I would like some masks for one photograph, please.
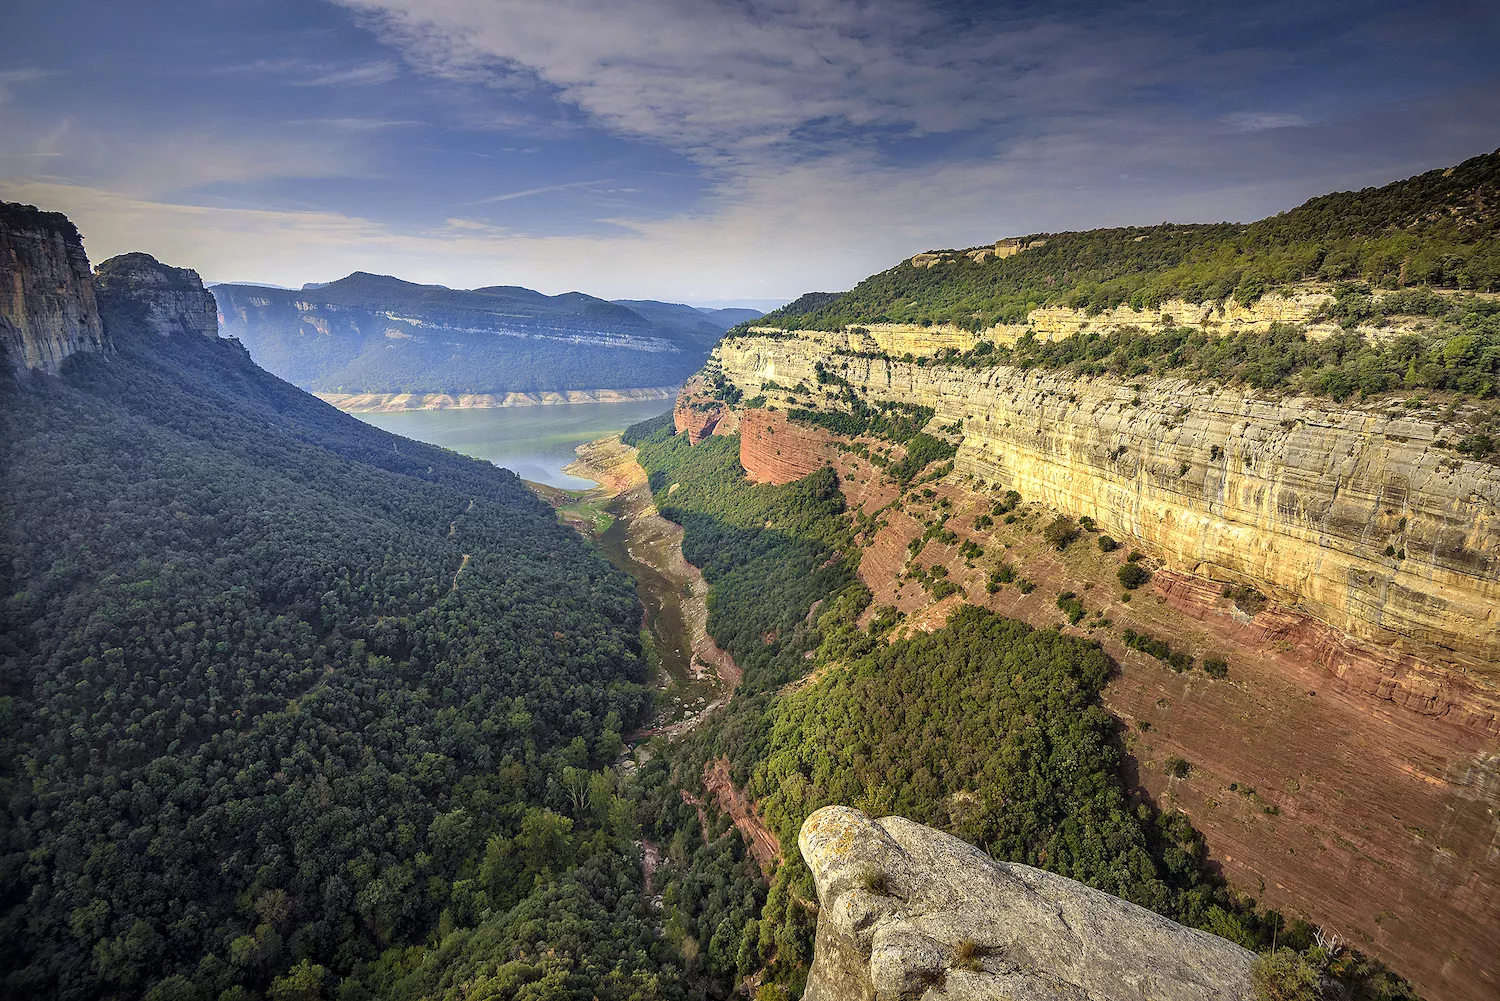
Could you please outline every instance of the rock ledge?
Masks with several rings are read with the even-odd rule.
[[[1225,940],[1181,926],[1159,915],[1059,875],[1023,865],[997,862],[962,840],[896,816],[875,820],[849,807],[827,807],[808,817],[798,843],[815,879],[820,906],[814,959],[805,996],[808,1001],[873,1001],[961,999],[967,1001],[1191,1001],[1214,999],[1250,1001],[1254,996],[1249,974],[1255,955]]]

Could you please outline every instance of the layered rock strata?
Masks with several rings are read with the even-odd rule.
[[[738,418],[734,411],[711,398],[704,396],[702,380],[695,376],[684,388],[674,407],[674,425],[676,433],[686,433],[691,444],[695,444],[712,435],[734,433],[738,427]]]
[[[1318,399],[1257,397],[1236,389],[1162,380],[1125,384],[1112,379],[1078,379],[1064,373],[910,363],[840,351],[822,340],[742,337],[720,344],[713,363],[749,398],[769,384],[816,386],[819,363],[869,401],[929,405],[938,424],[962,424],[955,472],[1095,522],[1107,533],[1137,540],[1173,568],[1220,581],[1252,584],[1351,636],[1391,651],[1385,695],[1427,714],[1461,714],[1463,724],[1500,737],[1494,701],[1500,657],[1500,470],[1437,447],[1445,432],[1433,416],[1386,406],[1350,407]]]
[[[865,516],[858,573],[873,593],[872,606],[892,606],[905,617],[897,632],[937,629],[962,602],[1098,641],[1119,666],[1102,695],[1103,704],[1121,721],[1129,780],[1147,800],[1184,810],[1206,837],[1214,862],[1237,889],[1268,907],[1324,925],[1411,978],[1424,998],[1445,1001],[1491,996],[1499,973],[1492,944],[1500,930],[1500,857],[1494,851],[1500,757],[1493,736],[1457,724],[1465,709],[1437,715],[1416,711],[1427,704],[1397,700],[1430,666],[1402,673],[1397,658],[1275,600],[1245,608],[1211,579],[1164,568],[1125,601],[1115,576],[1130,546],[1105,554],[1089,534],[1060,554],[1037,531],[1053,516],[1042,504],[1022,503],[1018,522],[986,521],[997,493],[953,474],[916,490],[919,500],[891,506],[901,492],[871,459],[902,450],[878,439],[848,440],[765,409],[741,413],[741,462],[751,479],[784,482],[832,463],[848,508]],[[1181,674],[1124,642],[1126,630],[1166,639],[1200,664],[1209,657],[1228,660],[1228,678],[1215,680],[1196,669]],[[906,573],[913,566],[940,568],[966,592],[937,601]],[[990,594],[986,577],[1004,563],[1034,582],[1034,594],[1007,585]],[[1095,617],[1071,626],[1053,599],[1065,590],[1078,594]],[[945,512],[952,541],[929,537],[915,559],[909,546],[926,536],[934,513]],[[1167,770],[1173,760],[1192,763],[1186,778]]]
[[[65,358],[80,351],[101,351],[104,346],[103,330],[95,299],[89,264],[77,228],[63,215],[13,203],[0,203],[0,347],[12,370],[56,372]]]
[[[1183,326],[1217,336],[1238,333],[1264,333],[1280,323],[1303,327],[1310,339],[1321,340],[1346,329],[1323,316],[1334,300],[1333,288],[1317,283],[1306,283],[1270,293],[1247,305],[1234,301],[1193,303],[1180,299],[1169,300],[1152,309],[1138,309],[1126,304],[1098,313],[1066,306],[1048,306],[1030,310],[1024,323],[1001,323],[976,331],[949,323],[923,324],[883,322],[855,325],[842,332],[790,330],[772,326],[753,326],[748,329],[755,335],[784,336],[843,345],[851,350],[892,355],[930,355],[945,350],[968,351],[982,340],[1009,347],[1028,334],[1044,342],[1062,339],[1081,333],[1107,333],[1131,327],[1154,333]],[[1389,316],[1381,326],[1359,326],[1352,328],[1367,338],[1385,340],[1413,332],[1429,322],[1418,316]]]
[[[804,997],[809,1001],[912,998],[982,1001],[1060,999],[1067,1001],[1250,1001],[1254,996],[1249,975],[1255,956],[1224,939],[1183,927],[1159,915],[1059,875],[1023,865],[997,862],[962,840],[896,816],[876,820],[848,807],[826,807],[807,818],[798,844],[815,880],[819,904],[814,959]]]
[[[791,423],[763,410],[750,410],[740,415],[738,427],[741,438],[741,463],[748,476],[757,482],[785,484],[807,475],[828,462],[825,437],[806,427]]]
[[[419,410],[478,409],[506,408],[583,403],[608,403],[674,399],[679,387],[648,387],[633,389],[565,390],[549,392],[517,392],[490,394],[352,393],[317,392],[313,394],[341,410],[351,413],[389,413]]]

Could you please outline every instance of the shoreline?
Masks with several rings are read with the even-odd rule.
[[[346,413],[390,413],[460,409],[496,409],[520,407],[566,405],[584,403],[619,403],[675,399],[680,386],[520,392],[490,394],[400,393],[349,393],[313,392],[314,396]]]

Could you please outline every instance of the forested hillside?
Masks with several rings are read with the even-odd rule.
[[[1249,224],[1157,225],[1025,236],[1014,256],[976,261],[960,252],[943,253],[944,260],[924,268],[905,261],[841,294],[811,293],[755,323],[794,328],[836,330],[848,325],[874,322],[951,323],[978,331],[997,323],[1024,323],[1029,310],[1052,304],[1099,312],[1123,304],[1150,310],[1170,299],[1252,302],[1270,290],[1295,281],[1358,282],[1380,290],[1425,286],[1479,292],[1500,292],[1500,151],[1380,187],[1321,196],[1287,212]]]
[[[676,938],[658,935],[664,917],[644,892],[638,840],[645,831],[674,845],[659,881],[700,845],[693,808],[651,800],[612,771],[625,732],[644,718],[650,703],[632,583],[584,546],[511,472],[371,429],[259,370],[236,343],[186,331],[164,336],[105,313],[112,352],[72,356],[60,376],[0,377],[0,594],[0,800],[0,993],[7,997],[148,998],[158,1001],[466,996],[610,998],[699,996],[727,974],[708,944],[732,886],[737,907],[760,908],[737,838],[717,841],[668,909]],[[684,960],[683,939],[703,934],[705,961]]]

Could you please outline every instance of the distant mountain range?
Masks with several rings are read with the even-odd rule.
[[[251,284],[222,284],[211,287],[219,309],[222,334],[238,338],[261,366],[308,390],[330,393],[497,394],[675,386],[700,367],[725,329],[761,315],[751,309],[710,309],[646,300],[609,301],[576,292],[553,296],[510,285],[458,290],[358,272],[338,281],[291,290]]]

